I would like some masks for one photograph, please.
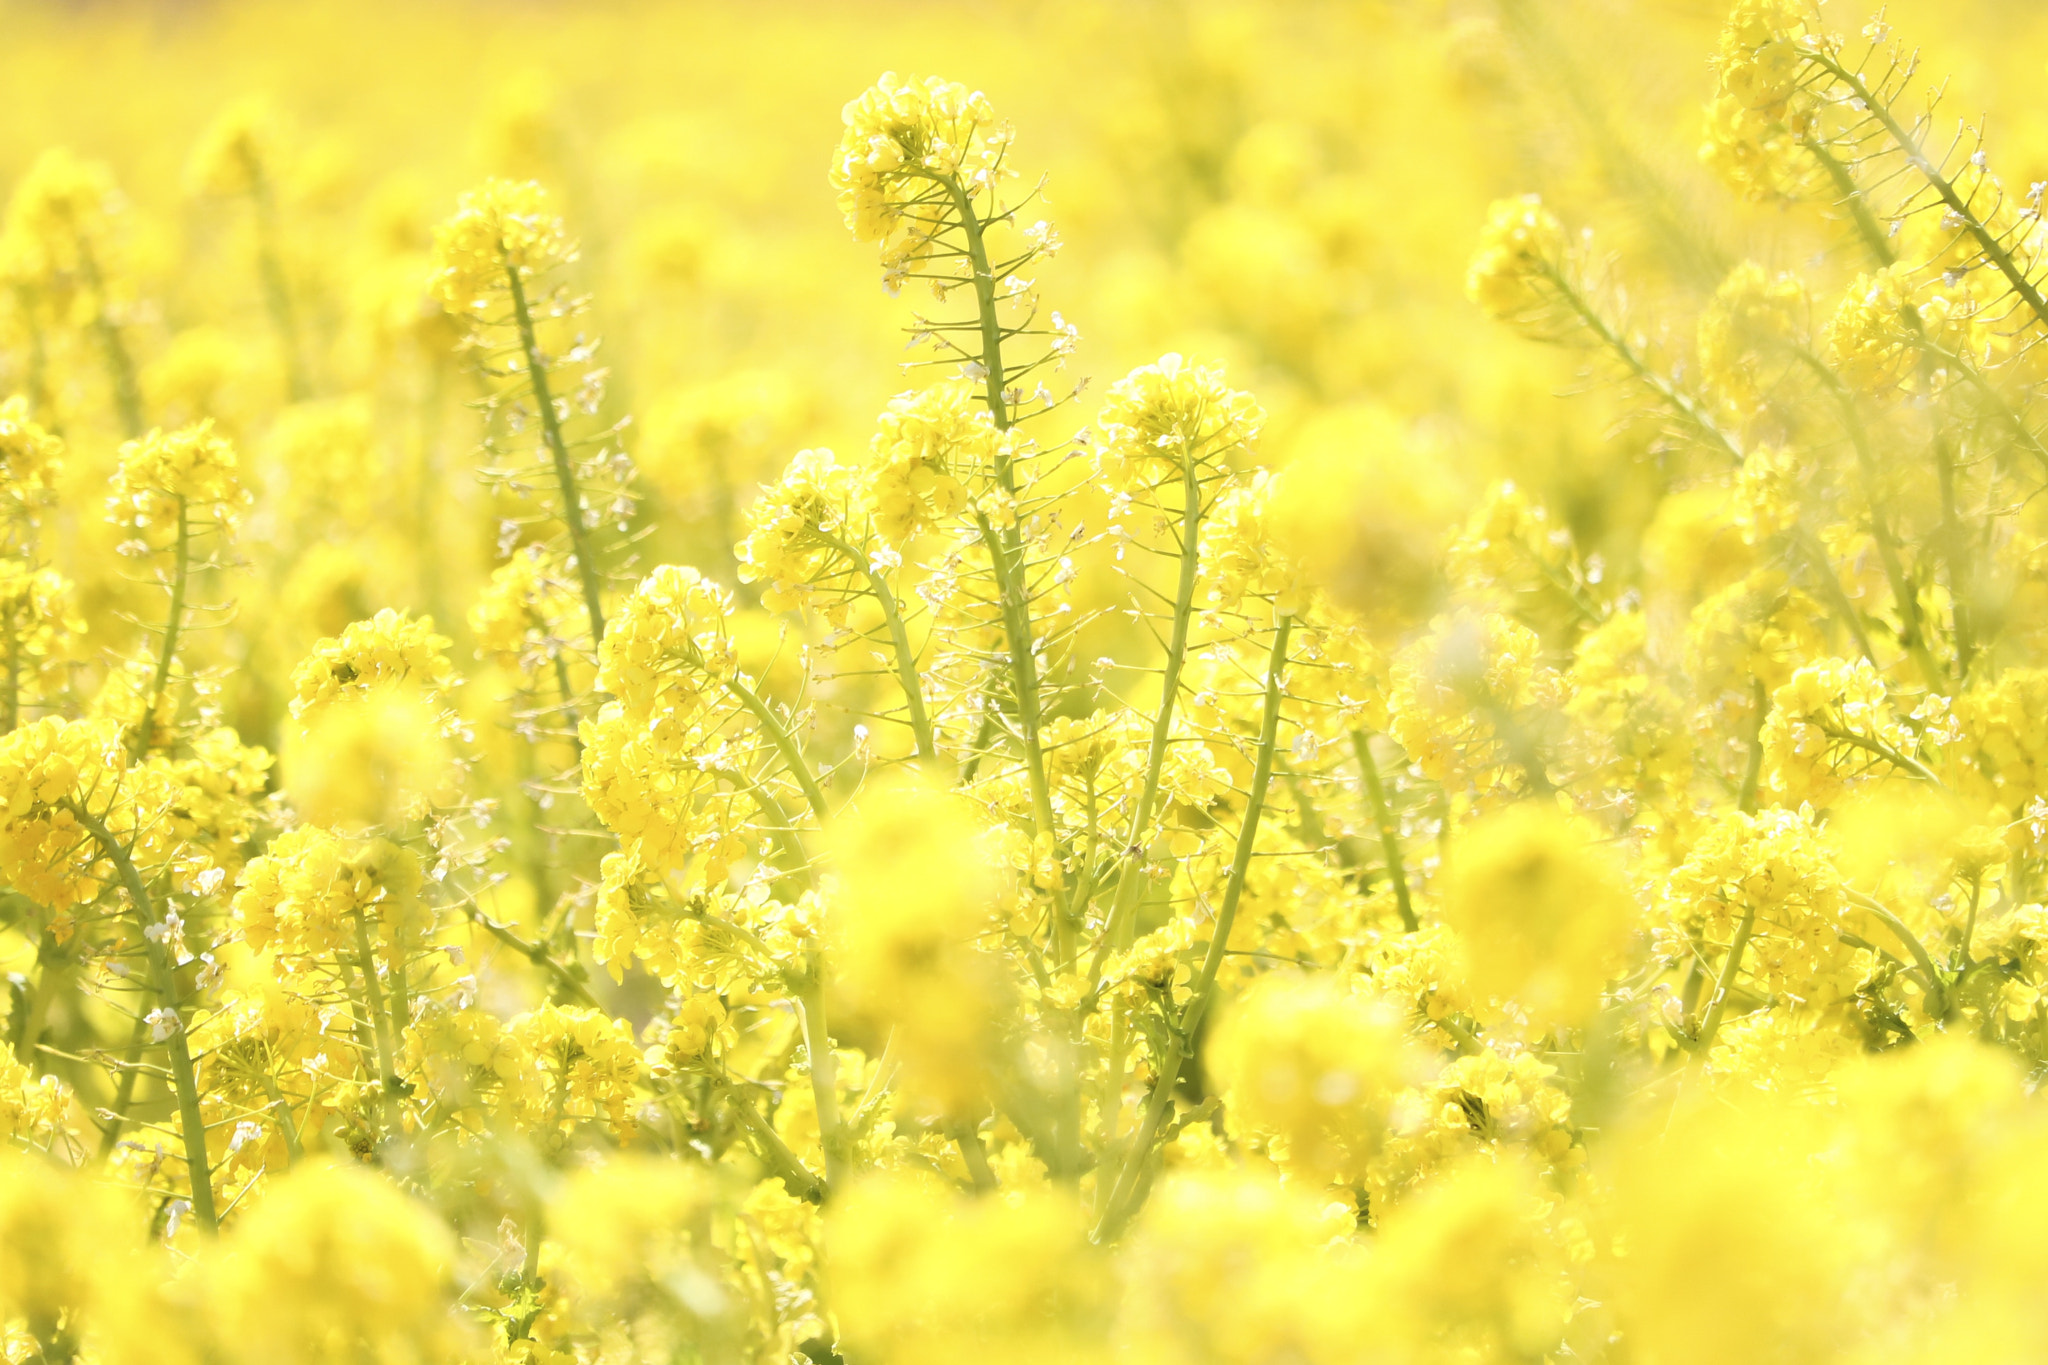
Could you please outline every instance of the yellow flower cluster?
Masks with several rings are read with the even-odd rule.
[[[249,497],[241,485],[238,457],[232,443],[216,433],[212,421],[204,421],[170,431],[158,430],[141,439],[123,445],[109,503],[109,514],[118,524],[142,532],[180,528],[188,518],[232,529]]]
[[[1108,5],[1015,0],[974,7],[453,7],[236,1],[161,15],[2,1],[0,166],[12,167],[0,275],[0,1365],[605,1365],[636,1360],[1476,1365],[2043,1360],[2048,1059],[2048,248],[2039,187],[1998,173],[2048,159],[2031,60],[2048,25],[2024,6],[1900,0],[1866,26],[1803,0],[1729,0],[1718,49],[1670,5]],[[972,51],[978,78],[1029,112],[1046,175],[975,85],[888,76],[847,102],[846,62]],[[1998,130],[1939,122],[1904,30],[1931,18]],[[883,291],[850,274],[840,222],[883,256]],[[375,67],[375,101],[335,75]]]
[[[901,260],[916,250],[931,221],[915,206],[951,193],[974,194],[984,191],[1000,171],[1009,140],[1008,128],[997,123],[986,95],[937,77],[901,78],[890,72],[842,110],[844,132],[829,175],[844,219],[857,238],[883,244],[885,259]]]
[[[351,623],[339,636],[320,640],[292,672],[292,715],[302,718],[341,702],[361,699],[393,684],[409,683],[430,695],[449,685],[455,676],[448,653],[453,641],[436,633],[431,618],[415,618],[387,607],[370,619]]]
[[[1466,277],[1466,294],[1492,317],[1521,324],[1536,320],[1552,305],[1566,244],[1564,227],[1536,195],[1496,201],[1490,209],[1482,236]]]
[[[432,294],[455,316],[483,315],[501,306],[512,288],[524,289],[540,277],[575,257],[563,221],[552,213],[545,189],[531,181],[493,180],[463,197],[456,214],[433,232]]]

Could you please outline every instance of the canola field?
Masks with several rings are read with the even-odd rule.
[[[2048,9],[2008,0],[1051,0],[656,3],[0,0],[0,1359],[7,1365],[954,1365],[2029,1364],[2048,1355],[2048,726]]]

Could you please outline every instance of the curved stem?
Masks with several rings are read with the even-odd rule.
[[[531,392],[536,405],[544,442],[550,455],[563,505],[563,519],[568,529],[590,627],[593,648],[602,642],[604,632],[601,581],[584,518],[584,503],[548,380],[547,364],[540,351],[530,309],[519,270],[506,259],[504,267]]]
[[[504,944],[553,976],[566,992],[583,1004],[595,1008],[600,1004],[576,973],[553,957],[540,943],[530,943],[519,936],[515,931],[493,919],[473,904],[466,907],[469,919]]]
[[[911,727],[920,758],[929,761],[938,757],[935,736],[926,705],[916,661],[898,599],[868,558],[842,539],[820,529],[817,533],[819,538],[836,550],[863,575],[882,613],[890,636],[899,684],[904,693]]]
[[[1906,947],[1925,976],[1928,993],[1929,1012],[1937,1019],[1946,1015],[1946,993],[1943,978],[1937,970],[1931,956],[1903,920],[1875,899],[1851,888],[1844,887],[1844,895],[1851,903],[1864,910],[1881,923]]]
[[[827,1184],[807,1168],[770,1124],[755,1110],[751,1097],[740,1086],[718,1083],[716,1089],[727,1101],[756,1143],[759,1152],[771,1175],[781,1178],[792,1194],[808,1203],[822,1204],[828,1193]]]
[[[1216,979],[1224,956],[1255,845],[1255,839],[1272,773],[1283,694],[1282,683],[1293,620],[1284,614],[1277,621],[1268,665],[1258,751],[1229,876],[1204,960],[1190,990],[1189,1003],[1172,1031],[1172,1038],[1139,1127],[1121,1163],[1092,1237],[1099,1243],[1114,1237],[1127,1218],[1127,1209],[1160,1128],[1190,1046],[1212,1002]]]
[[[735,675],[718,679],[731,695],[754,716],[783,759],[786,767],[800,786],[817,819],[822,822],[829,818],[829,805],[819,784],[794,736],[759,695]]]
[[[205,1129],[194,1065],[189,1048],[170,946],[145,934],[146,951],[156,992],[171,1017],[167,1043],[170,1076],[178,1104],[193,1212],[200,1227],[210,1235],[217,1230]],[[101,820],[75,802],[66,802],[67,808],[98,844],[119,873],[137,918],[145,930],[164,924],[129,853]]]

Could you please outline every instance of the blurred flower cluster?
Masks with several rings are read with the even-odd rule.
[[[1131,1362],[1692,1365],[2048,1358],[2048,1099],[2048,417],[2048,106],[2031,103],[2048,15],[1994,0],[1851,14],[1840,1],[1204,0],[919,6],[0,4],[0,974],[0,1359],[9,1365]]]

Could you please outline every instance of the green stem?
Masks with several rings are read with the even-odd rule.
[[[289,397],[294,403],[306,401],[312,394],[289,286],[277,247],[275,203],[268,180],[257,166],[250,165],[251,195],[256,218],[258,271],[263,285],[266,304],[285,356]]]
[[[1903,920],[1875,899],[1851,888],[1844,887],[1845,898],[1877,919],[1906,947],[1924,976],[1928,994],[1929,1013],[1936,1018],[1944,1018],[1947,1012],[1944,979],[1937,970],[1931,956]]]
[[[792,1195],[812,1204],[823,1204],[828,1194],[827,1184],[808,1169],[769,1123],[754,1108],[751,1097],[739,1086],[719,1084],[717,1089],[726,1099],[756,1143],[758,1151],[771,1174],[782,1179]]]
[[[466,908],[470,920],[504,944],[556,978],[563,989],[582,1004],[595,1008],[599,1003],[576,973],[550,955],[542,944],[527,942],[510,928],[496,921],[472,904]]]
[[[133,1022],[130,1039],[124,1049],[106,1126],[102,1131],[99,1155],[103,1161],[115,1150],[133,1103],[141,1053],[148,1036],[148,1026],[143,1013],[138,1013]]]
[[[130,742],[136,758],[144,757],[154,747],[158,726],[158,714],[167,692],[181,632],[190,570],[190,532],[187,501],[183,494],[174,495],[176,510],[176,532],[169,607],[163,638],[153,673],[146,710],[138,722],[138,730]]]
[[[799,785],[818,820],[822,822],[829,818],[829,805],[820,786],[795,738],[758,693],[734,675],[719,680],[733,697],[754,716],[782,758],[785,765]]]
[[[1771,695],[1761,678],[1752,678],[1752,687],[1755,716],[1748,745],[1748,756],[1737,800],[1738,809],[1746,814],[1753,813],[1756,808],[1763,755],[1762,733],[1770,710]]]
[[[81,272],[94,303],[94,328],[99,338],[112,385],[116,408],[127,439],[138,439],[145,433],[141,398],[133,360],[109,309],[102,273],[89,241],[83,231],[74,231]]]
[[[890,638],[899,684],[905,696],[909,719],[919,758],[929,762],[937,758],[937,747],[923,692],[915,654],[912,649],[898,599],[868,559],[851,545],[821,529],[816,534],[836,550],[863,575],[882,613]]]
[[[302,1142],[290,1108],[274,1075],[266,1070],[262,1076],[262,1084],[269,1100],[272,1114],[285,1141],[290,1162],[294,1164],[303,1159]]]
[[[584,503],[549,384],[546,363],[541,354],[519,269],[506,258],[504,266],[531,392],[537,408],[544,441],[551,456],[589,622],[593,648],[602,642],[604,630],[600,576],[584,519]]]
[[[1756,919],[1756,910],[1753,904],[1747,904],[1737,929],[1705,1016],[1695,1036],[1694,1048],[1703,1054],[1708,1050],[1718,1029],[1748,944],[1753,933]]]
[[[1887,102],[1880,100],[1860,77],[1825,51],[1809,51],[1805,56],[1844,84],[1884,129],[1912,165],[1973,236],[1985,258],[1991,262],[2040,323],[2048,326],[2048,300],[2015,262],[2010,253],[1956,190],[1952,181],[1940,172],[1911,134],[1897,120]]]
[[[1697,402],[1654,368],[1625,340],[1557,267],[1545,266],[1544,275],[1591,333],[1618,358],[1631,375],[1647,388],[1702,439],[1739,463],[1744,455],[1733,439],[1713,421]]]
[[[1397,909],[1405,931],[1412,933],[1417,931],[1419,923],[1413,907],[1401,848],[1377,763],[1370,749],[1369,739],[1363,730],[1352,730],[1351,737],[1371,812],[1380,837],[1387,873],[1395,894]]]
[[[398,1093],[398,1084],[393,1062],[390,1023],[376,969],[375,951],[369,929],[367,912],[360,909],[355,914],[358,965],[364,984],[365,1008],[369,1017],[385,1113],[387,1136],[396,1135],[395,1109]]]
[[[146,953],[157,994],[173,1020],[167,1043],[170,1076],[177,1099],[194,1217],[208,1235],[217,1231],[204,1119],[175,976],[175,965],[169,944],[152,939],[145,933]],[[75,802],[66,802],[74,816],[91,835],[117,869],[137,917],[145,930],[162,923],[140,874],[125,848],[101,820]]]
[[[822,960],[813,962],[813,969],[797,992],[797,1001],[820,1136],[827,1167],[826,1181],[828,1188],[842,1188],[847,1163],[836,1089],[836,1063],[831,1044],[821,986]]]
[[[1114,1237],[1126,1220],[1126,1211],[1172,1098],[1187,1051],[1209,1009],[1254,849],[1256,835],[1272,773],[1283,696],[1282,681],[1293,620],[1284,614],[1277,619],[1268,667],[1258,749],[1244,814],[1225,891],[1203,962],[1190,990],[1190,1001],[1174,1029],[1142,1121],[1121,1163],[1093,1235],[1098,1244]]]
[[[1089,971],[1090,980],[1099,977],[1108,951],[1129,946],[1139,893],[1149,875],[1145,866],[1148,831],[1158,797],[1183,672],[1199,568],[1199,538],[1203,509],[1199,473],[1192,442],[1182,437],[1182,499],[1179,568],[1174,603],[1174,613],[1162,675],[1162,690],[1149,741],[1144,778],[1119,859],[1120,865],[1109,917]]]

